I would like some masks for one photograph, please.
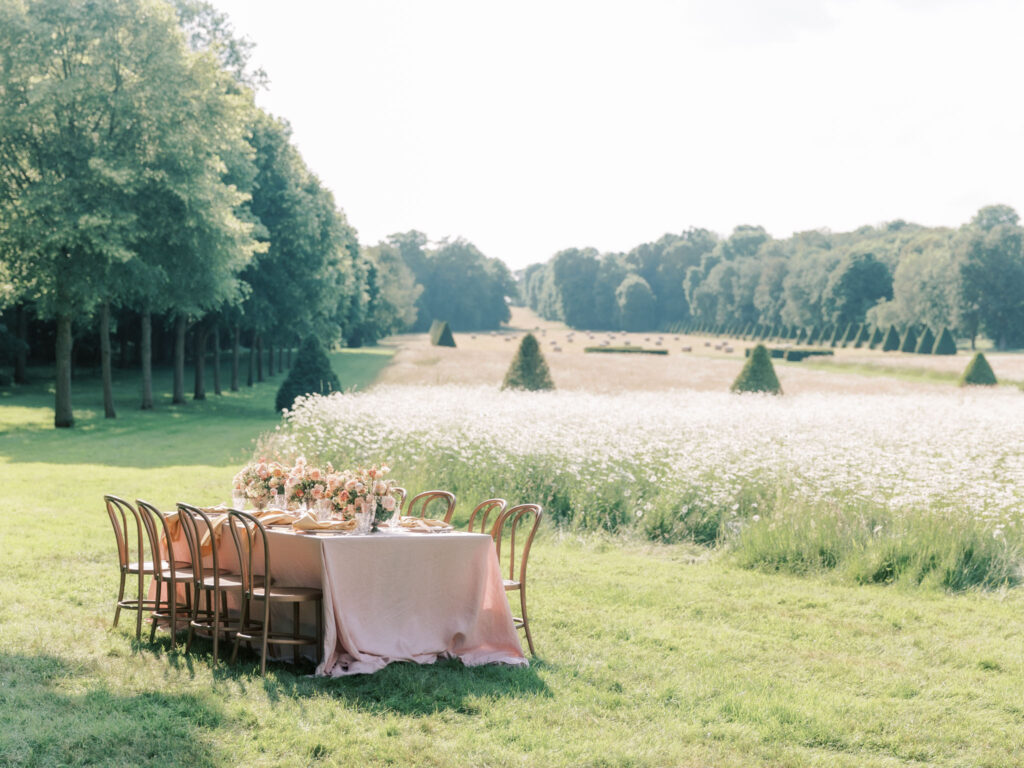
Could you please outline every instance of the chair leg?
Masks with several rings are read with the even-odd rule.
[[[161,593],[163,592],[164,585],[162,581],[158,581],[157,584],[156,600],[155,598],[154,609],[156,611],[160,611],[161,607]],[[157,622],[155,618],[151,618],[151,627],[149,643],[153,644],[155,640],[155,635]]]
[[[126,575],[123,570],[120,575],[120,584],[119,591],[113,624],[115,628],[118,626],[119,617],[121,609],[121,604],[124,598],[124,592],[126,581]]]
[[[177,589],[176,584],[172,582],[169,595],[170,607],[170,644],[171,650],[174,650],[176,645],[176,632],[177,628],[176,624],[177,594]]]
[[[215,668],[218,658],[218,647],[220,627],[220,601],[216,595],[213,599],[213,620],[212,624],[213,632],[213,656],[212,663]]]
[[[270,613],[268,609],[265,609],[261,645],[261,659],[260,676],[265,676],[268,645],[267,641],[270,630]],[[266,602],[269,606],[269,601]]]
[[[523,622],[523,626],[531,655],[536,656],[528,619],[526,603],[525,584],[520,586],[521,604],[521,613]]]
[[[296,602],[293,605],[293,638],[298,639],[300,632],[300,603]],[[297,644],[293,644],[293,664],[297,666],[299,663],[299,652],[300,646]]]
[[[142,572],[141,562],[140,564],[138,578],[138,594],[137,607],[136,630],[136,639],[141,641],[141,626],[143,610],[144,594],[144,576]]]

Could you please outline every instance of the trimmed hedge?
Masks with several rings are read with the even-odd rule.
[[[936,342],[936,338],[930,328],[926,326],[919,339],[916,346],[915,351],[918,354],[931,354]]]
[[[935,343],[932,353],[936,355],[955,355],[957,352],[956,342],[947,326],[942,331]]]
[[[290,408],[297,397],[312,394],[327,394],[341,389],[341,385],[319,340],[314,337],[308,337],[299,348],[292,368],[276,394],[275,407],[278,411]]]
[[[435,346],[455,347],[456,346],[451,329],[447,321],[434,320],[431,326],[430,333],[431,344]]]
[[[775,372],[767,349],[759,343],[752,351],[743,368],[731,387],[730,392],[758,392],[772,394],[782,394],[782,390]]]
[[[538,343],[533,334],[528,333],[523,338],[507,372],[501,388],[506,389],[518,389],[534,391],[555,389],[547,364],[544,359]]]
[[[869,349],[874,349],[883,343],[885,337],[880,327],[875,326],[869,344]]]
[[[998,383],[993,371],[983,354],[978,351],[969,363],[960,380],[960,386],[994,386]]]
[[[917,335],[912,325],[908,327],[904,336],[900,343],[899,351],[906,352],[914,352],[917,345]]]
[[[891,351],[898,351],[900,344],[900,338],[895,325],[890,325],[882,344],[882,349],[884,352]]]
[[[611,346],[601,347],[603,346],[591,346],[583,348],[585,353],[625,353],[663,355],[668,355],[668,349],[651,349],[639,347]]]

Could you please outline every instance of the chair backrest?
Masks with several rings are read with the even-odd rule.
[[[176,562],[173,542],[167,521],[163,513],[158,510],[155,506],[141,499],[136,499],[136,506],[145,525],[153,554],[153,561],[155,565],[159,565],[161,559],[161,539],[163,540],[167,553],[166,562],[172,565]],[[160,579],[160,568],[156,568],[155,578]]]
[[[407,490],[402,487],[396,486],[392,488],[392,495],[396,500],[396,508],[400,515],[407,496]]]
[[[269,586],[272,580],[271,571],[270,548],[264,525],[254,516],[241,510],[229,509],[226,523],[238,558],[240,575],[245,597],[252,596],[254,586],[255,566],[260,562],[257,558],[262,553],[264,583]]]
[[[467,531],[483,533],[494,535],[494,530],[507,506],[506,500],[498,498],[484,500],[472,511],[467,526]],[[494,517],[490,527],[488,527],[488,519],[493,513]]]
[[[202,509],[179,501],[176,505],[179,512],[179,520],[188,548],[196,583],[200,583],[209,576],[213,576],[215,584],[218,582],[220,573],[218,548],[216,542],[214,526],[208,515]],[[211,544],[211,563],[208,567],[204,561],[202,549],[202,539],[207,536]]]
[[[498,518],[492,533],[499,550],[499,562],[503,551],[507,554],[507,567],[508,579],[525,584],[528,559],[534,537],[543,514],[542,506],[535,504],[522,504],[511,508]],[[517,536],[521,550],[520,561],[516,562]],[[508,546],[505,545],[503,540],[506,530],[508,531]],[[520,531],[523,525],[530,526],[526,532]]]
[[[140,563],[144,561],[144,534],[145,526],[139,513],[130,502],[113,495],[107,494],[104,498],[106,510],[114,531],[117,543],[119,563],[122,570],[126,569],[132,560],[132,545]]]
[[[449,524],[453,515],[457,499],[453,493],[441,490],[432,490],[419,493],[410,500],[405,515],[415,517],[424,518],[428,509],[432,504],[441,503],[446,504],[446,510],[442,519]]]

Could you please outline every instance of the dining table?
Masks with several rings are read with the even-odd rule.
[[[385,528],[369,533],[332,530],[302,531],[287,525],[266,526],[273,584],[322,589],[323,637],[315,675],[334,677],[375,672],[396,661],[430,664],[441,658],[459,658],[467,667],[488,664],[527,666],[504,587],[496,548],[490,535],[445,529]],[[222,534],[214,541],[221,567],[230,570],[238,564],[230,536]],[[274,606],[271,620],[276,632],[291,627],[291,608]],[[179,525],[171,535],[176,561],[189,551]],[[306,633],[317,624],[312,603],[302,608],[301,629]],[[256,558],[254,573],[265,574],[262,558]]]

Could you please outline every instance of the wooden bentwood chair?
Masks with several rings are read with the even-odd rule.
[[[260,675],[265,675],[268,644],[291,645],[293,649],[293,661],[298,664],[300,646],[313,645],[319,657],[322,646],[323,627],[322,590],[313,588],[274,585],[271,567],[271,549],[264,526],[256,517],[238,510],[229,510],[227,526],[230,531],[240,565],[243,603],[242,612],[242,626],[235,634],[232,662],[236,659],[240,642],[244,640],[250,644],[254,641],[260,642]],[[290,634],[273,632],[271,626],[271,605],[284,603],[293,605],[292,630]],[[313,601],[316,614],[316,636],[302,635],[300,631],[300,606]],[[251,614],[252,601],[262,602],[261,618],[254,621]],[[254,575],[254,566],[258,565],[261,554],[264,573],[262,577]]]
[[[180,502],[176,505],[179,512],[179,519],[189,550],[193,573],[192,586],[192,607],[185,652],[190,652],[196,630],[210,634],[212,638],[213,665],[218,661],[219,638],[222,632],[228,637],[242,626],[240,619],[229,617],[228,593],[236,594],[241,602],[243,586],[241,577],[222,567],[220,549],[217,545],[218,530],[206,512],[194,506]],[[204,558],[206,548],[209,553],[209,565]],[[202,596],[205,596],[205,608],[200,607]]]
[[[494,533],[502,515],[507,507],[507,501],[499,498],[484,500],[472,511],[467,526],[467,532],[487,533],[494,538]],[[497,548],[498,540],[495,538],[496,548],[500,558],[500,548]],[[488,525],[491,514],[495,515],[493,521]]]
[[[436,506],[438,502],[446,504],[446,511],[442,518],[445,523],[450,523],[456,504],[456,496],[451,492],[440,490],[432,490],[419,493],[410,499],[405,516],[425,518],[428,508],[432,505]]]
[[[174,543],[166,516],[153,505],[138,498],[135,504],[146,526],[155,562],[159,561],[160,567],[154,569],[153,578],[156,583],[156,605],[151,616],[150,643],[154,642],[158,622],[166,622],[170,631],[171,649],[175,648],[179,621],[179,611],[183,621],[188,621],[191,613],[192,584],[195,577],[191,561],[184,559],[185,553],[175,551]],[[159,556],[161,536],[167,552],[166,559]],[[184,603],[178,601],[178,586],[183,586]]]
[[[148,535],[148,529],[141,515],[130,502],[107,493],[104,498],[107,513],[113,527],[117,544],[120,575],[120,583],[113,626],[117,627],[122,608],[136,611],[136,640],[141,639],[141,629],[143,610],[157,608],[157,602],[145,598],[145,577],[154,575],[155,569],[153,560],[158,558],[158,550],[152,550],[152,540]],[[127,600],[124,595],[127,576],[137,576],[137,598]],[[147,539],[150,545],[151,559],[145,560]]]
[[[514,617],[515,627],[524,629],[531,654],[536,655],[529,624],[526,599],[526,582],[528,558],[534,537],[543,513],[541,506],[536,504],[521,504],[510,509],[500,516],[495,524],[492,534],[498,548],[500,562],[503,549],[507,556],[507,568],[508,578],[503,580],[505,592],[520,591],[521,617]],[[516,549],[516,538],[519,536],[522,549],[517,572]],[[523,539],[519,529],[524,524],[530,526]],[[507,528],[509,533],[507,549],[503,543],[503,534]],[[532,525],[528,524],[532,516]]]

